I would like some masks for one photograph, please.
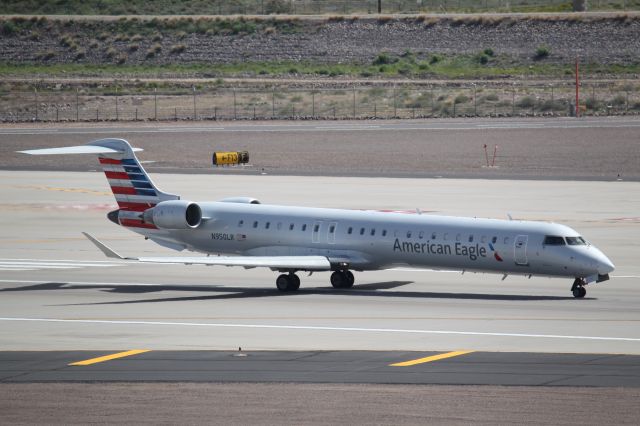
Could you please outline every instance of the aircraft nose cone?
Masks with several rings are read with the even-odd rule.
[[[600,259],[598,259],[598,264],[597,268],[598,270],[598,274],[603,275],[605,275],[613,271],[614,271],[615,267],[614,265],[606,256],[602,255]]]

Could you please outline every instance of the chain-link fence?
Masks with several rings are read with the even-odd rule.
[[[0,122],[59,121],[213,120],[282,119],[363,119],[455,117],[560,116],[573,116],[575,109],[575,88],[570,85],[549,84],[529,86],[515,84],[498,86],[478,83],[458,87],[432,86],[356,87],[340,89],[232,89],[226,88],[137,91],[129,93],[125,90],[94,91],[87,89],[51,91],[35,90],[27,92],[0,92]],[[636,81],[610,84],[584,82],[580,88],[580,115],[619,115],[640,114],[640,83]]]

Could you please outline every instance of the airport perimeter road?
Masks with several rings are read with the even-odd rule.
[[[251,166],[240,169],[215,170],[219,173],[265,173],[285,175],[349,176],[444,177],[612,180],[620,177],[626,180],[640,180],[640,165],[637,148],[640,136],[640,118],[601,117],[578,119],[465,119],[427,120],[313,121],[157,123],[66,123],[41,123],[0,126],[0,169],[27,170],[91,170],[95,168],[95,159],[83,156],[67,157],[31,157],[15,153],[19,150],[81,144],[104,137],[126,138],[134,145],[146,149],[141,156],[150,171],[190,173],[211,173],[211,155],[213,151],[248,150],[251,156]],[[495,162],[492,156],[497,145]]]

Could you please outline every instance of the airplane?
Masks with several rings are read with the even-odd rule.
[[[139,148],[134,148],[124,139],[106,138],[78,146],[18,151],[33,155],[72,154],[96,154],[119,207],[107,214],[109,220],[167,248],[204,253],[208,256],[178,257],[123,257],[88,233],[83,234],[108,257],[148,263],[160,263],[238,266],[246,268],[265,267],[281,273],[276,280],[277,289],[284,292],[297,291],[301,285],[297,272],[331,272],[330,283],[336,289],[350,289],[356,280],[352,271],[368,271],[404,267],[502,274],[504,279],[511,274],[517,275],[573,278],[571,292],[575,298],[584,298],[588,283],[607,281],[615,266],[601,251],[568,226],[548,222],[457,217],[423,214],[418,210],[410,214],[398,212],[299,207],[264,204],[252,197],[231,197],[212,202],[194,202],[160,190],[151,180],[135,155]]]

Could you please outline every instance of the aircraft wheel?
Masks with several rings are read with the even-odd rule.
[[[289,277],[291,284],[290,290],[293,291],[295,291],[299,289],[300,287],[300,279],[296,274],[292,273],[289,276]]]
[[[346,279],[346,283],[345,288],[350,288],[354,285],[355,279],[355,278],[352,272],[348,270],[347,269],[344,273]]]
[[[293,283],[292,281],[287,274],[283,274],[279,275],[276,281],[276,285],[279,291],[284,292],[290,291]]]
[[[574,297],[577,298],[584,298],[586,294],[586,290],[583,286],[579,286],[572,290],[572,292]]]
[[[342,271],[336,271],[334,272],[333,272],[330,278],[331,283],[334,288],[344,288],[347,281],[347,276],[346,278]]]

